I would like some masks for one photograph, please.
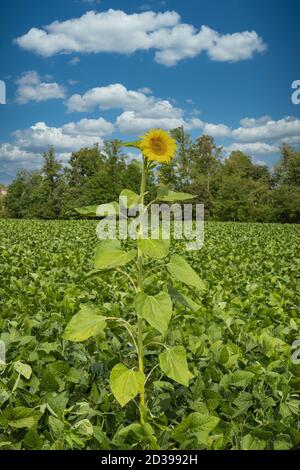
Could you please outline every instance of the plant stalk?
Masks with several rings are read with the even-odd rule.
[[[144,375],[144,362],[143,339],[143,320],[138,317],[137,322],[137,335],[138,353],[138,357],[139,371]],[[138,249],[137,267],[138,271],[137,282],[137,292],[143,292],[143,253]],[[146,185],[147,170],[146,165],[145,159],[143,156],[142,178],[141,176],[140,196],[141,198],[140,203],[143,208],[144,204],[144,196]],[[146,417],[145,414],[145,381],[144,379],[140,392],[140,420],[142,425],[144,425]],[[139,229],[141,235],[143,232],[143,223],[142,218]]]

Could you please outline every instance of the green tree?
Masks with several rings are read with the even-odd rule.
[[[190,191],[197,196],[197,201],[203,203],[205,207],[206,218],[211,218],[213,211],[213,198],[216,187],[215,186],[214,181],[221,166],[220,158],[222,153],[222,148],[216,145],[213,138],[207,135],[203,135],[197,139],[191,148],[190,155]]]

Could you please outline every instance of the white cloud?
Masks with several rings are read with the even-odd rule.
[[[170,130],[185,124],[182,118],[170,117],[150,117],[142,116],[137,113],[133,111],[126,111],[119,116],[116,121],[116,125],[121,133],[140,133],[154,127],[159,127],[165,130]]]
[[[232,134],[234,139],[243,142],[272,141],[285,141],[288,143],[300,135],[300,119],[289,117],[284,118],[276,121],[269,118],[264,118],[264,121],[250,120],[251,126],[249,126],[249,121],[246,121],[247,127],[240,127],[234,130]],[[244,123],[245,125],[245,120],[243,120]]]
[[[231,134],[231,129],[226,125],[222,124],[218,124],[208,123],[203,121],[198,118],[192,118],[186,125],[187,130],[200,129],[204,132],[203,133],[211,136],[215,138],[222,138],[229,137]]]
[[[118,117],[115,124],[119,131],[123,133],[138,133],[143,132],[151,127],[159,127],[168,130],[185,124],[183,117],[183,110],[173,106],[171,102],[167,100],[161,100],[149,94],[151,90],[147,89],[137,91],[133,90],[129,90],[123,85],[118,83],[102,87],[92,88],[82,95],[76,94],[70,97],[67,103],[68,111],[86,112],[92,110],[96,107],[102,110],[119,109],[124,111]]]
[[[80,58],[76,56],[77,57],[73,57],[69,62],[70,65],[76,65],[80,62]]]
[[[72,124],[70,128],[64,126],[63,128],[51,127],[47,126],[47,124],[43,122],[38,122],[28,129],[15,131],[13,134],[16,140],[16,144],[21,148],[32,150],[43,151],[49,146],[53,145],[58,152],[76,151],[83,147],[88,147],[92,146],[96,143],[102,144],[102,140],[96,135],[90,135],[90,133],[72,134]]]
[[[39,74],[35,71],[30,71],[23,74],[20,78],[16,80],[17,88],[17,95],[16,100],[19,104],[23,104],[27,103],[31,101],[38,102],[42,102],[47,101],[53,99],[60,99],[65,98],[66,91],[64,86],[58,84],[54,82],[43,82]],[[52,78],[46,76],[45,80],[49,78],[50,79]]]
[[[246,31],[241,33],[228,34],[222,35],[218,34],[213,46],[209,48],[208,53],[209,56],[212,60],[224,62],[236,62],[242,60],[253,58],[254,53],[259,52],[263,52],[266,50],[266,46],[255,31]]]
[[[279,152],[279,147],[275,145],[268,144],[263,142],[254,142],[252,143],[234,143],[224,149],[226,152],[239,151],[246,153],[244,154],[257,155],[266,155],[275,154]]]
[[[62,128],[63,133],[71,135],[79,135],[77,134],[88,136],[106,136],[112,134],[114,130],[114,125],[102,118],[97,119],[82,119],[75,123],[73,122],[65,124]]]
[[[136,91],[129,90],[121,84],[117,83],[118,84],[112,84],[107,86],[94,88],[89,90],[85,93],[83,95],[75,94],[70,97],[67,102],[68,110],[71,111],[84,112],[89,111],[97,107],[101,109],[107,109],[120,108],[125,110],[130,109],[136,110],[144,108],[152,102],[154,98],[148,98],[144,93]]]
[[[30,152],[19,147],[20,146],[13,145],[9,143],[0,143],[0,157],[1,159],[5,159],[11,161],[16,161],[29,162],[39,157],[39,154],[33,153],[35,152]]]
[[[121,109],[126,112],[134,112],[136,117],[143,118],[159,119],[164,118],[178,119],[182,118],[183,112],[180,108],[175,107],[167,100],[160,100],[151,95],[146,94],[140,91],[129,90],[121,84],[117,83],[102,87],[92,88],[82,95],[76,94],[71,96],[67,102],[68,111],[86,112],[92,110],[96,107],[103,110],[114,109]]]
[[[242,127],[250,128],[262,126],[272,119],[270,116],[263,116],[259,118],[248,118],[248,117],[241,119],[240,123]]]
[[[262,40],[255,31],[238,32],[223,35],[207,26],[203,26],[198,30],[192,25],[181,23],[180,15],[174,11],[166,11],[162,13],[157,13],[150,11],[140,13],[128,14],[120,10],[111,10],[100,12],[90,11],[78,18],[74,18],[64,21],[56,21],[46,26],[42,29],[33,27],[25,34],[14,41],[21,47],[46,57],[52,56],[59,53],[98,53],[105,52],[125,54],[131,54],[139,50],[155,50],[155,62],[168,66],[173,66],[182,59],[195,57],[200,54],[206,52],[211,60],[220,61],[234,62],[251,58],[255,53],[264,51],[266,47]]]
[[[145,94],[152,94],[152,90],[148,87],[144,87],[137,90],[137,91],[142,93]]]

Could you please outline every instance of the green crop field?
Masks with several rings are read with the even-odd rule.
[[[83,304],[98,305],[107,314],[125,319],[130,323],[134,320],[134,294],[126,277],[117,272],[103,274],[95,278],[85,276],[93,267],[96,221],[56,221],[52,222],[0,220],[0,337],[6,349],[6,360],[0,366],[0,449],[99,449],[154,448],[169,449],[291,449],[300,446],[300,365],[292,358],[294,342],[300,339],[300,226],[226,223],[207,223],[205,229],[205,245],[199,252],[186,252],[180,242],[173,242],[172,250],[183,254],[206,285],[203,290],[180,285],[181,292],[192,293],[196,304],[192,309],[180,299],[173,299],[173,313],[167,334],[167,344],[185,346],[190,372],[194,375],[187,388],[173,381],[154,368],[159,351],[150,344],[162,341],[160,334],[151,328],[144,334],[146,375],[152,370],[148,379],[146,400],[150,413],[148,420],[154,433],[141,435],[134,423],[138,421],[138,409],[133,400],[123,409],[116,401],[109,386],[109,373],[115,364],[122,362],[131,368],[136,359],[131,339],[125,330],[116,324],[99,335],[83,343],[70,342],[62,337],[66,325]],[[149,274],[145,282],[145,290],[158,293],[168,275],[163,259]]]

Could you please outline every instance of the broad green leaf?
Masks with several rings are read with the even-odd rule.
[[[29,429],[37,424],[42,415],[40,411],[20,406],[12,409],[5,410],[4,414],[5,418],[10,426],[14,428],[20,429],[25,428]]]
[[[250,434],[246,434],[241,440],[241,449],[244,450],[264,450],[266,446],[266,442],[264,440],[260,440],[254,437]]]
[[[122,250],[119,240],[103,240],[98,244],[96,248],[95,261],[95,267],[99,270],[112,269],[126,264],[133,260],[136,256],[136,250],[131,250],[128,252]]]
[[[79,421],[72,427],[72,430],[76,431],[77,433],[82,435],[89,436],[93,435],[93,426],[89,420],[88,419],[84,419]]]
[[[53,436],[55,439],[59,439],[62,435],[64,431],[64,423],[60,420],[57,418],[53,416],[49,416],[49,417],[48,421],[50,430],[53,435]]]
[[[155,259],[162,259],[166,257],[168,255],[169,251],[170,241],[166,239],[144,239],[140,238],[139,240],[138,238],[138,248],[142,251],[145,256]]]
[[[284,436],[279,436],[278,439],[275,440],[273,446],[274,446],[274,450],[288,450],[294,447],[290,437],[289,435],[282,435]]]
[[[220,384],[223,388],[227,388],[230,386],[234,386],[240,388],[244,388],[251,383],[253,379],[256,375],[250,371],[238,370],[230,374],[227,374],[223,375],[222,380],[221,378]]]
[[[193,374],[189,371],[187,362],[186,351],[183,346],[176,346],[169,349],[159,355],[160,366],[162,370],[168,377],[181,384],[187,387],[189,384],[189,380],[193,378]]]
[[[64,339],[77,342],[84,341],[99,334],[105,329],[106,325],[105,319],[98,310],[88,306],[83,306],[79,312],[73,316],[67,326],[63,335]]]
[[[133,369],[129,369],[124,365],[120,363],[120,364],[115,365],[111,372],[110,377],[110,385],[112,392],[119,404],[123,407],[139,393],[142,387],[144,380],[144,376],[142,372]]]
[[[78,214],[89,217],[103,217],[114,216],[114,215],[118,216],[119,212],[119,206],[118,202],[114,201],[111,201],[113,202],[97,205],[93,205],[80,208],[76,208],[74,209]]]
[[[69,395],[67,391],[64,391],[64,392],[50,396],[47,401],[48,404],[53,411],[58,417],[62,418],[69,399]]]
[[[121,199],[122,203],[126,208],[130,208],[139,204],[141,199],[140,195],[139,195],[132,191],[128,189],[124,189],[120,194]]]
[[[269,352],[273,352],[276,350],[281,350],[288,347],[287,343],[280,339],[272,336],[265,331],[263,333],[259,335],[258,340],[259,343],[267,354]]]
[[[27,379],[30,379],[32,372],[32,367],[19,361],[18,361],[14,363],[14,369],[21,375]]]
[[[201,432],[209,433],[217,426],[220,421],[218,417],[208,414],[203,414],[199,412],[193,412],[183,419],[183,421],[178,425],[175,428],[172,435],[177,442],[181,442],[190,437],[196,435]]]
[[[180,292],[172,286],[169,286],[168,289],[169,293],[173,299],[192,310],[194,312],[198,311],[201,308],[199,304],[198,304],[193,300],[184,294]]]
[[[29,429],[24,438],[23,444],[26,450],[38,450],[42,447],[43,443],[42,439],[39,435],[36,430],[32,429]]]
[[[155,450],[159,450],[160,448],[157,443],[157,441],[154,430],[148,422],[143,425],[139,423],[132,423],[127,426],[120,429],[114,437],[113,441],[114,445],[118,448],[123,448],[125,442],[131,446],[131,448],[135,447],[138,442],[144,449],[143,444],[150,447],[150,449]]]
[[[162,292],[154,296],[149,296],[143,293],[138,293],[136,296],[136,308],[137,312],[140,317],[145,319],[149,324],[163,334],[167,332],[168,327],[172,314],[172,304],[170,296],[166,292]]]
[[[122,146],[126,147],[130,147],[135,148],[140,150],[140,141],[133,141],[131,142],[126,142],[122,143]]]
[[[188,285],[195,287],[201,291],[205,289],[205,285],[198,275],[191,266],[187,263],[185,259],[178,254],[172,256],[169,263],[167,267],[168,270],[173,277],[179,281]]]
[[[85,216],[96,217],[96,212],[98,205],[90,205],[92,206],[88,206],[79,208],[74,208],[75,211],[79,214]]]
[[[168,202],[181,201],[191,200],[195,198],[195,196],[188,193],[179,192],[175,192],[170,190],[167,188],[158,188],[157,200],[164,202]]]

